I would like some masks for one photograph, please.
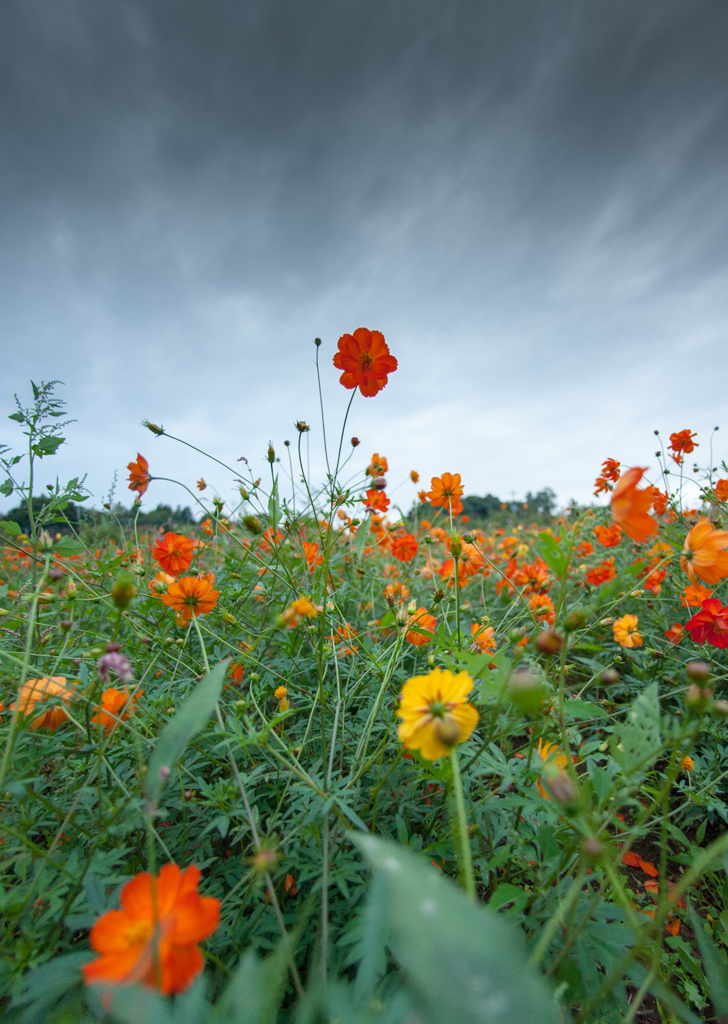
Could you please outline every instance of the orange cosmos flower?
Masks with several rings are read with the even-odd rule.
[[[400,561],[404,562],[408,562],[416,557],[418,550],[418,542],[412,533],[400,533],[391,537],[391,551],[393,556]]]
[[[193,542],[185,536],[176,534],[172,532],[167,532],[162,540],[158,538],[152,553],[153,557],[166,572],[175,576],[182,572],[186,572],[193,560],[194,550]]]
[[[715,494],[721,502],[728,502],[728,479],[719,479],[716,483],[714,490]]]
[[[139,874],[123,887],[120,898],[122,909],[109,911],[96,922],[90,933],[91,946],[101,956],[82,967],[86,984],[132,984],[142,982],[167,994],[183,992],[202,970],[204,962],[198,943],[213,933],[219,924],[219,899],[199,896],[200,869],[193,865],[182,872],[175,863],[163,866],[155,882],[155,892],[153,897],[151,875],[146,872]]]
[[[485,653],[495,653],[497,645],[494,636],[494,626],[486,626],[473,622],[471,625],[471,632],[473,643],[473,650],[479,650]]]
[[[281,614],[278,624],[293,628],[298,625],[300,618],[309,618],[316,617],[322,610],[321,606],[314,606],[307,597],[303,596],[292,602]]]
[[[369,489],[366,493],[366,498],[362,500],[366,509],[378,512],[386,513],[390,505],[390,501],[385,492],[374,489]]]
[[[685,627],[679,623],[674,623],[664,634],[671,644],[675,645],[680,642],[685,634]]]
[[[654,595],[658,595],[661,591],[663,583],[667,574],[667,569],[662,569],[660,570],[652,570],[646,577],[643,585],[645,589],[651,591]]]
[[[608,527],[604,525],[597,526],[593,531],[599,544],[606,548],[617,547],[621,542],[623,532],[620,526],[615,523]]]
[[[440,507],[450,510],[454,515],[461,513],[463,507],[460,499],[465,491],[461,485],[461,474],[442,473],[442,477],[432,477],[431,482],[431,490],[426,493],[426,498],[433,507]]]
[[[380,453],[374,453],[369,466],[365,472],[365,474],[374,478],[382,476],[388,472],[388,462],[386,457],[378,455]]]
[[[334,366],[343,371],[339,382],[347,389],[358,388],[364,397],[373,397],[388,384],[388,375],[397,370],[398,362],[391,354],[383,336],[379,331],[370,331],[365,328],[359,328],[352,335],[345,334],[338,340],[338,350],[333,359]]]
[[[18,702],[13,702],[8,709],[13,713],[19,703],[19,711],[26,716],[33,715],[39,704],[50,698],[55,697],[66,703],[73,699],[74,694],[66,685],[66,677],[57,676],[26,680],[21,689]],[[46,728],[55,732],[67,719],[67,713],[61,704],[42,713],[31,722],[29,728],[33,729]]]
[[[652,505],[654,510],[657,515],[664,515],[668,508],[669,496],[666,492],[661,492],[658,487],[653,486],[651,489],[652,495]]]
[[[156,574],[154,578],[149,584],[149,589],[153,596],[157,597],[166,592],[169,585],[174,582],[174,577],[162,571],[161,571]]]
[[[413,483],[416,484],[419,482],[419,474],[418,472],[414,470],[410,472],[410,478]]]
[[[214,529],[212,525],[212,521],[209,517],[200,523],[202,530],[208,535],[212,537],[214,533]]]
[[[643,641],[638,631],[638,616],[631,614],[627,614],[613,622],[613,633],[615,641],[624,647],[631,648],[642,645]]]
[[[652,488],[637,489],[637,485],[645,472],[645,468],[635,467],[626,472],[617,483],[611,497],[611,507],[614,521],[619,524],[631,539],[637,542],[643,542],[657,530],[657,524],[653,518],[647,514],[652,505]]]
[[[207,485],[204,479],[205,478],[200,478],[196,483],[197,487],[199,491],[203,491],[206,489]]]
[[[670,450],[676,453],[692,453],[698,445],[692,439],[698,435],[688,429],[670,434],[670,442],[669,446]]]
[[[133,491],[137,491],[140,497],[143,496],[147,489],[151,478],[148,472],[149,465],[147,460],[138,453],[136,462],[130,462],[127,467],[130,472],[129,478],[129,489]]]
[[[576,554],[581,557],[585,557],[590,554],[594,553],[594,549],[595,550],[591,544],[587,542],[582,542],[577,546],[576,550]],[[621,535],[621,529],[620,531],[620,537]]]
[[[190,621],[192,616],[199,617],[200,614],[207,614],[213,610],[219,597],[219,592],[213,588],[213,581],[205,577],[183,577],[169,585],[167,593],[162,596],[162,601],[176,612],[184,622]]]
[[[620,462],[612,458],[607,458],[602,465],[602,475],[608,480],[616,482],[620,479]]]
[[[437,621],[435,617],[427,611],[425,607],[420,607],[413,613],[408,616],[406,624],[403,628],[405,632],[405,640],[409,643],[418,647],[431,643],[431,638],[414,631],[413,627],[424,630],[431,633],[435,632],[437,628]]]
[[[427,491],[423,490],[418,491],[418,498],[421,503],[426,503],[428,499]]]
[[[344,644],[336,649],[337,656],[340,657],[358,653],[359,648],[353,643],[349,643],[353,638],[357,636],[357,630],[347,622],[335,629],[333,634],[329,635],[328,639],[335,645],[340,644]]]
[[[587,572],[586,576],[586,580],[590,585],[597,586],[601,585],[615,578],[616,572],[614,565],[614,556],[612,556]]]
[[[516,585],[521,586],[526,588],[525,593],[537,593],[548,588],[550,584],[550,576],[545,566],[542,562],[538,561],[532,564],[525,564],[513,575],[513,581]]]
[[[323,561],[323,555],[318,554],[319,547],[317,543],[313,543],[305,541],[302,544],[305,557],[310,571],[313,571],[315,567],[321,565]]]
[[[693,585],[686,585],[680,600],[683,605],[688,608],[693,607],[700,607],[703,601],[713,596],[710,589],[698,584]]]
[[[728,576],[728,553],[724,549],[728,547],[728,532],[716,529],[707,519],[701,518],[696,525],[691,528],[686,538],[681,559],[681,566],[695,584],[697,576],[709,584],[717,584],[723,577]]]
[[[553,625],[555,620],[555,607],[551,599],[546,594],[533,594],[529,600],[529,606],[532,612],[537,619],[541,619],[551,625]]]
[[[138,698],[144,691],[140,690],[132,697],[126,692],[112,687],[104,690],[99,712],[90,720],[96,724],[102,724],[106,732],[110,733],[118,722],[127,720],[136,710],[136,703]]]
[[[403,583],[399,581],[387,584],[384,588],[384,596],[390,606],[394,606],[397,602],[402,603],[409,597],[410,591]]]

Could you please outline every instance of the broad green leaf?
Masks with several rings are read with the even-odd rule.
[[[200,682],[184,702],[177,713],[163,728],[156,742],[150,762],[146,783],[147,795],[152,802],[156,803],[163,789],[167,777],[188,744],[205,726],[220,697],[228,663],[224,661],[214,667]]]
[[[606,719],[610,718],[609,714],[601,707],[591,701],[575,698],[564,701],[564,714],[568,717],[586,721],[596,718]]]
[[[18,1017],[12,1018],[24,1024],[40,1024],[48,1018],[52,1006],[80,983],[80,967],[95,957],[90,950],[63,955],[32,970],[23,977],[23,991],[12,999],[12,1008],[25,1007],[25,1011]]]
[[[278,1018],[278,1009],[287,987],[288,943],[282,939],[274,951],[261,961],[252,950],[247,951],[241,960],[231,980],[205,1024],[234,1022],[234,1024],[275,1024]]]
[[[53,437],[42,437],[37,443],[32,446],[34,452],[40,459],[47,455],[53,455],[64,442],[65,438]]]
[[[718,949],[707,933],[701,920],[689,901],[688,908],[691,923],[701,954],[710,997],[716,1016],[720,1017],[728,1013],[728,961],[723,950]]]
[[[623,721],[616,726],[611,738],[612,755],[619,764],[625,777],[639,768],[644,771],[652,758],[658,754],[662,748],[662,737],[657,683],[653,683],[636,698]]]
[[[68,536],[64,536],[54,546],[56,553],[62,556],[69,556],[77,554],[82,554],[86,549],[83,543]]]
[[[354,541],[354,550],[358,558],[361,557],[364,547],[368,546],[368,537],[370,542],[373,538],[370,537],[371,514],[358,525]]]
[[[506,913],[512,913],[516,914],[521,912],[527,904],[529,897],[528,892],[510,883],[500,883],[487,903],[492,910],[499,911],[508,906]]]
[[[19,412],[14,413],[9,415],[8,418],[15,421],[22,424],[25,420],[23,414]]]
[[[527,967],[523,938],[509,920],[483,906],[471,903],[461,890],[412,851],[375,837],[350,834],[350,841],[355,843],[382,877],[386,891],[384,903],[389,933],[387,943],[406,974],[408,988],[418,1003],[418,1018],[427,1024],[558,1024],[560,1018],[553,995],[541,977]]]
[[[0,494],[5,496],[9,496],[12,494],[14,487],[13,482],[9,478],[0,485]]]
[[[0,520],[0,527],[6,532],[13,536],[19,536],[22,532],[21,527],[16,522],[9,520]]]
[[[541,532],[536,547],[543,558],[559,579],[563,579],[566,575],[568,568],[568,559],[559,544],[551,534],[547,532]]]

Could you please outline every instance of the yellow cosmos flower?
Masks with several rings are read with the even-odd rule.
[[[537,751],[542,763],[546,768],[546,774],[561,774],[566,766],[568,761],[567,756],[560,747],[540,738],[538,742],[538,746]],[[540,795],[548,800],[553,799],[544,785],[542,780],[538,780],[536,788]]]
[[[633,614],[627,614],[613,622],[613,633],[615,641],[625,648],[632,648],[643,644],[642,638],[638,631],[638,617]]]
[[[436,668],[424,676],[416,676],[407,681],[403,688],[397,713],[403,720],[398,728],[398,734],[407,749],[420,750],[423,757],[433,761],[442,756],[447,756],[453,747],[469,738],[479,719],[478,712],[466,700],[474,685],[472,678],[465,671],[455,674],[448,670]]]

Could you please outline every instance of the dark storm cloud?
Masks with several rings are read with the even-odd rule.
[[[443,460],[467,438],[474,448],[457,460],[472,467],[473,489],[555,485],[583,494],[605,445],[622,443],[624,459],[650,393],[649,416],[668,416],[692,370],[668,387],[671,359],[690,350],[725,367],[728,101],[725,53],[728,8],[717,3],[436,2],[128,2],[16,0],[5,4],[0,42],[0,211],[0,327],[6,340],[4,399],[27,376],[64,376],[85,419],[95,420],[82,439],[92,461],[140,443],[118,435],[153,405],[211,442],[237,429],[231,408],[244,404],[251,445],[278,426],[257,421],[274,407],[288,423],[303,401],[301,339],[318,332],[331,341],[360,322],[383,327],[396,343],[402,369],[376,407],[382,437],[412,460],[426,447]],[[711,423],[726,408],[717,372],[702,381]],[[576,475],[542,464],[556,447],[579,466]],[[593,392],[609,395],[610,415],[600,414]],[[93,448],[106,430],[106,449]]]

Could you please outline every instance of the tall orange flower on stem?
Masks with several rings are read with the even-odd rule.
[[[91,720],[94,724],[101,723],[108,734],[118,722],[125,721],[136,711],[136,700],[144,691],[140,690],[132,697],[126,692],[113,687],[104,690],[99,711]]]
[[[192,562],[194,553],[194,546],[191,540],[184,536],[167,531],[163,539],[157,539],[152,553],[153,557],[165,572],[176,576],[181,572],[186,572]]]
[[[130,462],[127,467],[130,472],[129,479],[129,489],[133,491],[137,491],[140,497],[145,493],[148,488],[151,477],[148,472],[149,465],[147,460],[140,454],[138,453],[136,462]]]
[[[154,882],[149,872],[140,873],[123,887],[120,898],[122,909],[106,912],[93,927],[89,936],[92,947],[101,956],[82,967],[86,984],[133,984],[141,982],[166,994],[183,992],[203,969],[204,961],[198,943],[213,933],[219,924],[220,900],[198,894],[200,871],[194,864],[183,871],[174,863],[163,866]]]
[[[653,497],[651,488],[638,489],[637,485],[645,472],[645,468],[635,467],[626,471],[617,483],[611,496],[611,507],[614,520],[632,540],[643,543],[657,529],[657,522],[647,514],[652,505]]]
[[[371,331],[365,328],[359,328],[351,334],[345,334],[338,340],[338,350],[333,359],[334,366],[343,371],[339,381],[344,387],[351,390],[358,387],[364,397],[373,397],[388,384],[388,375],[397,370],[397,359],[392,356],[382,334],[378,331]]]
[[[366,493],[366,497],[363,501],[365,508],[373,511],[385,513],[389,509],[390,501],[385,492],[374,489],[369,489]]]
[[[441,507],[450,511],[455,515],[461,513],[463,508],[460,499],[464,492],[461,482],[460,474],[443,473],[441,477],[432,477],[431,482],[431,490],[426,493],[426,497],[432,507]]]
[[[193,615],[197,617],[202,614],[207,614],[213,610],[219,597],[219,592],[213,588],[213,581],[206,577],[183,577],[169,585],[167,593],[162,596],[162,601],[176,612],[184,622],[190,621]]]
[[[415,630],[420,629],[432,633],[436,632],[437,626],[437,621],[435,617],[427,611],[425,607],[421,607],[416,609],[413,613],[409,614],[404,629],[406,642],[418,647],[431,643],[431,638],[423,635]]]
[[[728,574],[728,535],[727,531],[716,529],[706,518],[701,518],[696,525],[691,528],[686,537],[681,558],[681,566],[695,585],[697,576],[707,583],[715,585]]]
[[[680,454],[685,453],[689,454],[693,452],[695,448],[699,446],[693,440],[698,434],[687,429],[679,431],[672,433],[670,439],[669,449],[674,452]]]
[[[413,534],[405,532],[394,535],[391,539],[391,547],[392,555],[400,561],[407,562],[411,561],[417,555],[419,546],[417,541]]]

